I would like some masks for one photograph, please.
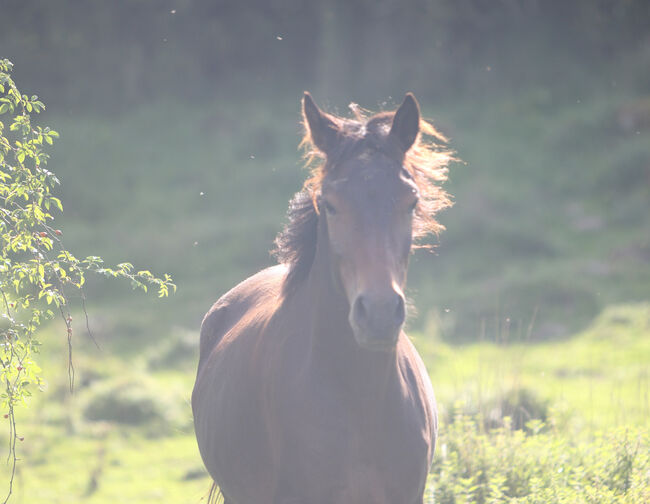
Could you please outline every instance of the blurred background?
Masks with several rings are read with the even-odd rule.
[[[301,92],[309,89],[323,109],[346,115],[350,101],[372,110],[395,108],[408,90],[416,93],[424,114],[446,134],[461,163],[451,166],[448,188],[457,204],[439,217],[447,228],[433,254],[419,251],[414,258],[409,286],[419,314],[411,323],[416,329],[435,322],[452,341],[496,336],[507,318],[516,337],[532,331],[535,338],[564,337],[613,301],[647,299],[650,291],[650,4],[639,0],[551,2],[512,0],[485,3],[473,0],[354,1],[302,2],[290,0],[249,2],[175,0],[94,2],[5,0],[0,25],[0,49],[15,65],[15,78],[25,93],[37,93],[49,108],[43,120],[63,135],[53,152],[52,168],[62,180],[67,246],[84,254],[100,254],[110,262],[127,260],[173,274],[179,287],[178,295],[165,303],[165,317],[194,329],[212,300],[244,277],[273,262],[268,252],[282,223],[287,202],[305,178],[298,151]],[[110,291],[109,302],[125,295]],[[91,303],[103,295],[90,291]]]
[[[412,258],[408,292],[418,310],[409,323],[423,345],[481,342],[561,342],[589,328],[600,313],[614,325],[623,320],[650,320],[650,79],[650,3],[644,0],[554,1],[528,0],[335,0],[315,2],[292,0],[224,1],[175,0],[51,1],[2,0],[0,11],[0,55],[14,62],[14,79],[24,94],[37,94],[48,107],[38,120],[60,132],[49,166],[59,177],[65,214],[59,219],[67,247],[78,255],[101,255],[109,264],[125,261],[173,276],[179,292],[161,302],[130,292],[124,285],[90,282],[87,293],[91,325],[100,343],[112,350],[78,363],[91,377],[110,362],[112,354],[128,360],[149,353],[141,369],[163,369],[187,357],[182,397],[188,400],[198,326],[209,305],[236,283],[275,261],[269,254],[274,237],[282,227],[287,204],[306,176],[297,147],[301,136],[300,98],[307,89],[324,110],[345,115],[351,101],[373,111],[394,109],[408,90],[417,95],[423,114],[447,136],[460,161],[452,164],[447,188],[456,204],[438,217],[448,230],[432,240],[434,252],[418,251]],[[635,316],[618,311],[620,306],[644,306]],[[648,398],[647,361],[639,390]],[[461,384],[448,393],[450,403],[460,395]],[[92,456],[102,468],[101,443]],[[184,432],[192,437],[184,410]]]

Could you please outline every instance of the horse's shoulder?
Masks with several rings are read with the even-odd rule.
[[[205,315],[201,325],[200,348],[201,358],[207,356],[223,336],[236,324],[249,313],[264,311],[264,308],[274,304],[281,298],[282,285],[287,273],[287,268],[283,265],[277,265],[263,270],[248,278],[233,288],[216,301]]]
[[[425,427],[428,431],[427,435],[432,443],[432,447],[429,456],[430,461],[433,454],[433,449],[437,437],[438,425],[437,408],[435,396],[428,372],[421,357],[418,352],[415,346],[409,338],[405,337],[401,342],[400,348],[401,352],[400,366],[403,378],[408,385],[411,396],[418,397],[424,414],[425,422]]]

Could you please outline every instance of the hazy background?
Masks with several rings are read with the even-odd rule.
[[[503,337],[560,338],[583,326],[609,303],[650,299],[650,3],[642,0],[564,1],[506,0],[258,1],[125,0],[101,2],[1,0],[0,53],[15,63],[14,78],[23,92],[39,95],[49,108],[40,120],[62,133],[52,153],[51,168],[61,177],[65,215],[62,221],[67,247],[81,255],[99,254],[111,262],[127,261],[174,275],[179,294],[158,304],[115,285],[89,285],[89,308],[96,316],[114,307],[119,319],[155,323],[156,331],[175,325],[196,329],[209,304],[238,281],[273,262],[268,251],[283,222],[286,203],[305,177],[296,148],[300,137],[300,97],[308,89],[324,109],[345,114],[351,101],[373,110],[395,108],[408,90],[416,93],[424,115],[448,135],[462,162],[452,166],[447,187],[457,204],[439,217],[448,229],[440,236],[435,253],[419,252],[413,258],[409,286],[419,312],[411,327],[437,333],[451,341]]]
[[[73,360],[76,371],[75,393],[69,393],[67,333],[59,320],[41,329],[44,393],[35,393],[18,412],[19,466],[13,502],[88,503],[203,502],[211,483],[197,451],[189,400],[196,369],[200,320],[213,301],[236,283],[274,262],[268,252],[283,223],[288,200],[302,185],[300,98],[308,89],[323,109],[346,115],[350,101],[372,110],[395,109],[407,91],[415,92],[424,115],[446,134],[460,161],[452,165],[447,188],[457,203],[438,217],[446,227],[433,252],[419,251],[412,257],[408,292],[419,312],[411,317],[409,332],[426,364],[439,401],[440,437],[425,502],[539,502],[642,502],[650,500],[650,177],[650,2],[645,0],[382,0],[378,1],[0,0],[0,55],[14,62],[13,78],[23,93],[39,95],[48,108],[37,120],[61,132],[48,165],[59,177],[65,214],[56,220],[68,248],[78,256],[100,255],[113,264],[124,261],[174,277],[179,292],[163,301],[130,291],[128,285],[96,279],[86,289],[90,325],[98,347],[86,336],[79,298],[75,302]],[[0,463],[0,496],[6,487],[8,466]]]

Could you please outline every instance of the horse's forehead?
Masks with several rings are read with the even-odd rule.
[[[362,153],[354,158],[342,163],[336,177],[328,181],[328,185],[336,191],[345,193],[350,192],[355,193],[369,191],[373,192],[382,191],[391,191],[399,181],[399,165],[385,156],[367,151]]]

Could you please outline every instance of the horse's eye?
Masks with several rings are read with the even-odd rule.
[[[323,205],[325,210],[327,214],[332,215],[336,214],[336,210],[334,206],[326,200],[323,200]]]

